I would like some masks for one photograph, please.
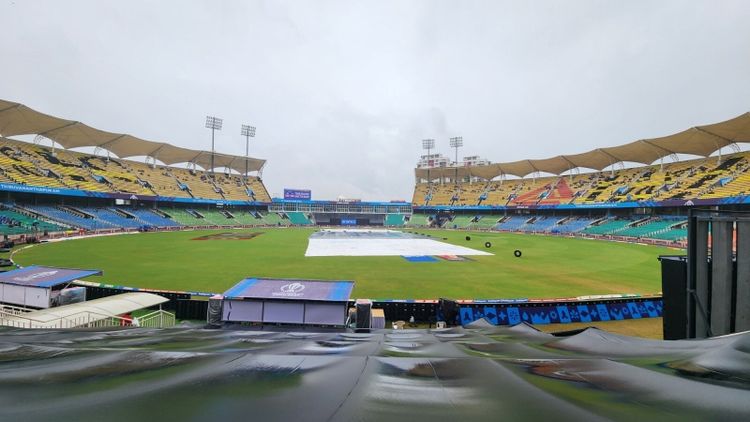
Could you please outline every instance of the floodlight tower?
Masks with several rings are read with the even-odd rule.
[[[211,142],[211,158],[210,163],[211,169],[211,173],[212,179],[214,175],[214,171],[215,143],[215,139],[214,135],[216,130],[222,130],[223,119],[212,116],[206,116],[206,122],[205,127],[211,129],[211,135],[212,133]]]
[[[249,152],[249,140],[251,137],[255,138],[256,127],[243,124],[241,127],[241,135],[246,137],[246,148],[245,177],[247,178],[249,172],[248,168]]]
[[[431,181],[430,176],[430,159],[431,151],[435,146],[435,140],[433,139],[426,139],[422,140],[422,145],[423,149],[426,149],[428,153],[427,158],[427,177],[428,185]]]
[[[455,176],[454,183],[458,183],[458,148],[463,146],[463,138],[461,137],[452,137],[454,138],[450,138],[450,147],[455,149]]]

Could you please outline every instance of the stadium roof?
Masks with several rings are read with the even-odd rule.
[[[538,172],[558,174],[577,168],[587,168],[601,171],[605,168],[621,162],[633,162],[648,165],[661,158],[675,154],[688,154],[706,157],[723,147],[734,144],[750,142],[750,111],[727,121],[708,125],[694,127],[672,135],[656,138],[638,140],[619,146],[595,149],[581,154],[564,155],[543,159],[530,159],[512,162],[475,166],[458,167],[458,177],[474,176],[486,179],[491,179],[501,175],[513,175],[521,177]],[[429,168],[430,176],[433,179],[446,176],[451,178],[456,172],[456,167]],[[428,168],[418,168],[414,171],[417,177],[427,179]]]
[[[121,158],[140,156],[150,157],[169,165],[180,163],[193,163],[210,171],[212,152],[196,150],[179,147],[163,142],[144,140],[128,134],[114,133],[94,128],[77,121],[68,120],[44,114],[19,103],[0,100],[0,132],[1,136],[36,135],[50,139],[66,148],[89,147],[96,147],[108,150]],[[228,168],[243,173],[247,167],[249,171],[258,171],[265,165],[265,160],[225,154],[214,153],[214,167],[219,168]]]

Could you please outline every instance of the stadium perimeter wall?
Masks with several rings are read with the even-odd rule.
[[[534,324],[569,323],[653,318],[662,316],[663,301],[660,295],[647,296],[629,295],[605,295],[547,299],[514,299],[458,300],[458,323],[464,325],[479,319],[486,319],[494,325],[513,325],[523,322]],[[145,289],[88,282],[77,282],[87,289],[87,298],[92,299],[136,291],[153,293],[166,297],[170,301],[162,307],[175,312],[177,319],[206,321],[208,306],[207,298],[216,294],[207,292],[188,292]],[[390,300],[373,300],[373,309],[383,309],[387,321],[408,321],[413,317],[416,323],[433,324],[438,320],[441,310],[438,300]],[[354,299],[349,305],[354,307]]]

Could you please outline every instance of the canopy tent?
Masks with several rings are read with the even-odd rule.
[[[466,166],[458,167],[458,177],[474,176],[489,180],[501,175],[511,175],[522,177],[538,172],[558,175],[576,168],[586,168],[600,171],[615,164],[623,162],[633,162],[648,165],[661,158],[675,154],[687,154],[707,157],[724,147],[738,143],[750,143],[750,111],[727,121],[701,126],[697,126],[675,134],[657,138],[643,139],[614,147],[598,148],[581,154],[564,155],[543,159],[526,159],[513,162],[474,166]],[[456,176],[456,167],[429,168],[430,179]],[[418,178],[427,179],[428,168],[417,168],[414,173]]]
[[[41,113],[22,104],[8,101],[0,100],[0,135],[4,136],[33,135],[42,136],[51,140],[66,148],[89,147],[98,147],[109,151],[121,158],[140,156],[150,157],[169,165],[181,163],[192,163],[210,171],[212,154],[214,168],[228,168],[241,173],[246,171],[260,171],[265,163],[262,159],[223,154],[177,147],[168,143],[144,140],[131,135],[108,132],[91,127],[81,122],[63,119]]]

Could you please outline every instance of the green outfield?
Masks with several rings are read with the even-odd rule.
[[[315,229],[300,228],[274,229],[162,232],[92,238],[37,245],[15,253],[14,260],[24,266],[35,264],[102,269],[105,275],[89,280],[147,288],[222,292],[243,278],[253,276],[284,278],[344,279],[356,281],[353,297],[413,299],[449,298],[544,298],[617,293],[653,294],[660,291],[660,273],[657,255],[676,253],[669,248],[580,239],[501,233],[477,233],[457,231],[419,231],[455,244],[493,252],[495,256],[473,256],[470,261],[454,262],[411,263],[400,257],[304,257],[308,238]],[[239,240],[222,239],[221,233],[259,234],[244,236]],[[515,248],[523,252],[521,259],[513,256]],[[486,241],[492,242],[492,249],[483,248]],[[464,240],[467,234],[472,237],[471,241]]]

